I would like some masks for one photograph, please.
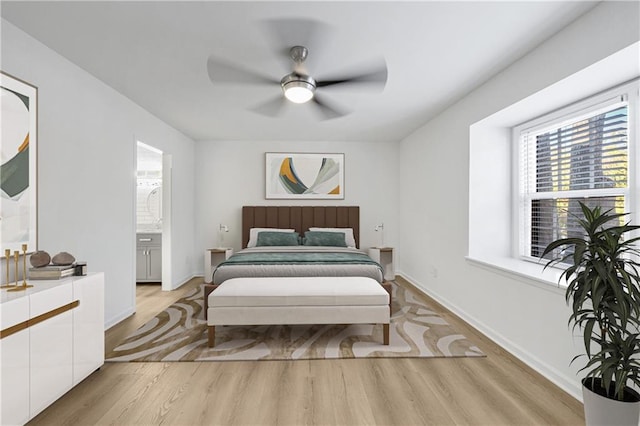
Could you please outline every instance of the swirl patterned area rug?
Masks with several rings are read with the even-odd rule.
[[[409,290],[393,284],[393,311],[390,327],[390,346],[382,345],[382,324],[335,325],[255,326],[225,326],[216,328],[216,345],[213,349],[207,346],[207,328],[203,313],[203,285],[198,288],[163,311],[128,337],[105,357],[111,362],[222,361],[249,360],[285,360],[308,359],[361,358],[373,357],[379,358],[480,357],[485,355],[464,336],[456,332],[449,324]]]

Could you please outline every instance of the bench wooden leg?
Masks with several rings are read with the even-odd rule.
[[[389,334],[390,330],[389,328],[390,324],[386,323],[388,324],[383,324],[383,344],[385,345],[389,345]]]
[[[208,347],[214,347],[215,343],[215,326],[208,326]]]

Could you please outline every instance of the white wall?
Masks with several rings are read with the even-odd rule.
[[[174,288],[194,273],[193,239],[194,195],[193,183],[194,142],[109,87],[6,21],[2,19],[2,70],[38,87],[38,248],[53,254],[66,250],[87,263],[89,271],[105,271],[105,324],[109,326],[135,312],[135,163],[136,139],[148,143],[172,155],[174,172],[173,189],[173,259],[171,283]]]
[[[206,249],[218,246],[218,234],[219,224],[226,224],[231,229],[224,237],[224,244],[238,250],[241,246],[241,209],[243,205],[360,205],[361,248],[379,244],[379,235],[374,230],[375,225],[384,222],[385,228],[385,244],[393,246],[397,244],[398,226],[397,216],[398,204],[398,157],[397,142],[381,143],[355,142],[263,142],[208,141],[196,143],[196,174],[198,205],[196,216],[196,245],[200,254]],[[321,152],[345,154],[345,200],[265,200],[265,152]]]
[[[403,255],[399,265],[400,272],[502,345],[580,399],[579,381],[576,375],[579,364],[569,367],[569,362],[581,349],[580,342],[575,346],[567,325],[569,311],[565,304],[563,291],[528,279],[477,266],[465,260],[468,250],[468,229],[469,211],[482,206],[469,205],[469,127],[474,123],[630,45],[639,40],[639,4],[635,2],[620,3],[604,2],[552,38],[449,108],[403,141],[400,146],[400,182],[413,182],[413,185],[400,185],[400,223],[413,225],[401,227],[400,240]],[[484,208],[487,226],[511,226],[507,217],[501,224],[490,220],[491,210]],[[508,170],[497,170],[495,176],[508,176]],[[418,195],[416,189],[419,182],[422,195]]]

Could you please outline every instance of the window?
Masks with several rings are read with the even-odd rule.
[[[631,211],[632,207],[637,207],[635,199],[639,189],[630,178],[632,169],[635,165],[632,154],[637,146],[635,129],[637,112],[638,84],[635,82],[516,127],[513,134],[519,145],[517,166],[519,179],[517,202],[518,226],[518,254],[521,258],[538,260],[547,245],[554,240],[582,234],[577,220],[581,213],[579,201],[591,207],[596,205],[622,213]]]

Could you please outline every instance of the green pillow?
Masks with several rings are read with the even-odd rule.
[[[345,234],[340,232],[327,232],[311,231],[307,231],[304,235],[303,241],[303,245],[308,246],[326,246],[347,247],[345,239]]]
[[[296,232],[274,232],[262,231],[258,233],[256,246],[295,246],[299,245],[299,234]]]

